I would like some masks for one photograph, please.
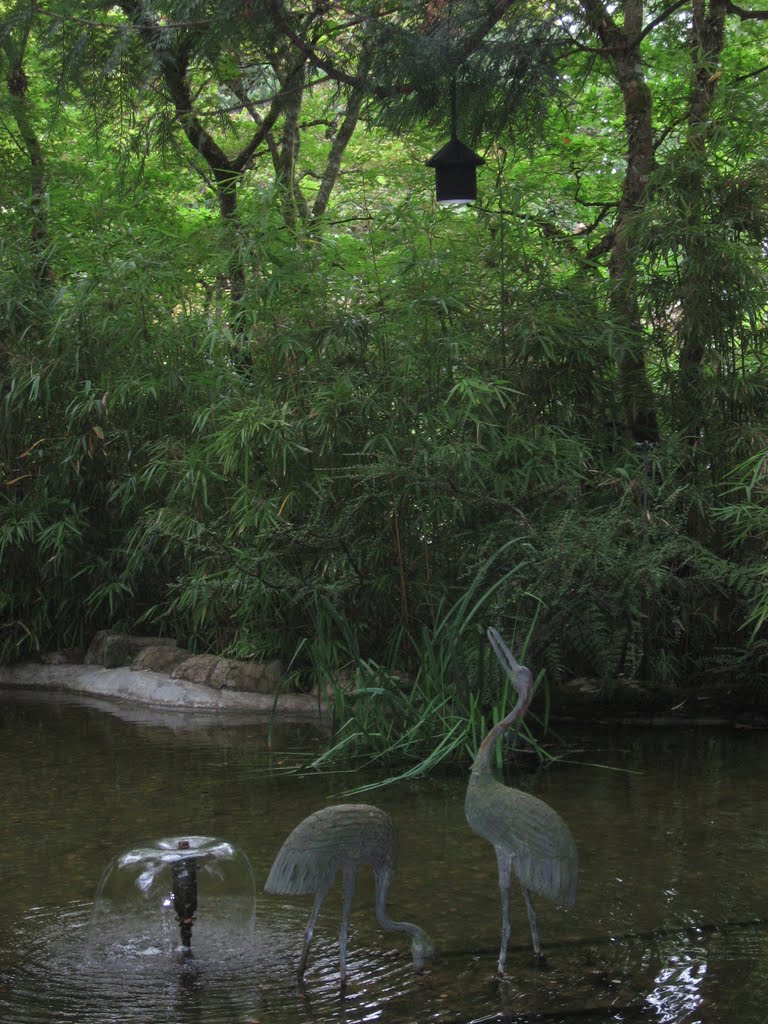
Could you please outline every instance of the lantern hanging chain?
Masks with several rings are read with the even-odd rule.
[[[450,105],[451,131],[451,140],[456,141],[458,137],[457,130],[457,96],[456,77],[454,72],[451,76],[449,89]],[[448,23],[448,39],[451,40],[453,28],[452,23],[452,16],[453,0],[449,0],[447,13]]]

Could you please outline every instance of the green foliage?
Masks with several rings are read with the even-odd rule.
[[[749,614],[746,624],[752,626],[752,640],[764,639],[764,628],[768,619],[768,596],[766,592],[766,578],[768,574],[765,555],[765,538],[768,525],[768,504],[766,500],[766,486],[768,463],[768,448],[756,453],[735,468],[731,475],[734,481],[727,489],[728,502],[715,511],[716,518],[726,526],[733,549],[745,554],[754,575]]]
[[[704,144],[689,144],[690,48],[670,18],[647,41],[648,78],[657,101],[658,163],[643,203],[624,221],[622,238],[632,247],[640,330],[611,301],[610,227],[622,193],[623,100],[587,51],[573,53],[536,8],[518,9],[457,69],[451,33],[433,31],[429,44],[440,58],[416,91],[387,96],[385,70],[412,68],[420,7],[359,30],[322,6],[293,21],[350,75],[336,87],[309,60],[304,90],[291,108],[286,84],[296,41],[240,3],[154,5],[164,39],[193,93],[196,125],[234,161],[268,110],[280,113],[235,177],[236,215],[221,216],[222,185],[175,104],[173,75],[125,14],[62,0],[46,23],[13,5],[2,27],[4,61],[23,51],[29,89],[20,97],[1,87],[0,290],[0,660],[84,642],[102,625],[168,632],[188,646],[244,657],[283,657],[297,686],[333,695],[339,723],[333,746],[315,768],[355,755],[415,774],[469,751],[509,704],[503,681],[490,662],[483,631],[492,622],[543,678],[543,694],[574,676],[686,685],[764,669],[765,595],[766,171],[748,124],[765,116],[765,85],[751,71],[762,28],[743,24],[721,53],[725,79]],[[492,129],[477,210],[456,217],[434,207],[423,160],[435,147],[438,95],[450,70]],[[661,430],[661,444],[645,449],[628,440],[620,365],[629,350],[642,353]],[[352,96],[370,58],[380,76],[364,107],[367,120],[345,141],[340,128],[357,120]],[[537,138],[517,136],[505,89],[519,80],[521,109],[541,111]],[[435,115],[394,136],[383,125],[403,125],[431,103]],[[323,183],[334,186],[321,215],[310,212]],[[457,24],[470,25],[476,9],[457,5]],[[506,45],[515,25],[530,52]]]
[[[309,643],[321,694],[331,702],[337,722],[331,747],[304,765],[304,770],[326,770],[332,765],[377,763],[397,772],[387,779],[388,783],[425,774],[441,764],[460,759],[466,750],[472,758],[489,726],[504,717],[514,705],[517,696],[506,677],[502,678],[491,654],[481,624],[498,589],[527,568],[523,560],[503,569],[504,562],[520,545],[510,540],[485,560],[464,592],[450,608],[439,609],[433,628],[424,626],[419,637],[400,636],[415,654],[415,675],[406,675],[360,657],[356,649],[356,629],[329,606],[318,618],[314,635]],[[545,753],[525,726],[526,740],[544,757]],[[382,785],[379,781],[347,791],[353,795]],[[339,671],[334,669],[340,653],[352,659]],[[331,637],[341,635],[346,642],[336,649]],[[401,662],[406,652],[401,650],[390,660]]]

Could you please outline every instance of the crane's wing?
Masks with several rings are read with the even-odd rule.
[[[503,785],[489,779],[485,785],[470,788],[467,795],[466,811],[467,819],[473,830],[491,842],[497,850],[512,856],[515,873],[521,885],[529,890],[566,906],[574,905],[578,880],[578,852],[570,831],[560,815],[544,802],[530,794]]]
[[[265,892],[276,894],[306,894],[329,888],[339,868],[347,864],[355,866],[366,864],[376,869],[383,866],[394,867],[397,853],[397,835],[390,817],[383,811],[371,805],[359,804],[341,804],[327,807],[313,813],[298,824],[284,842],[274,861],[265,885]]]

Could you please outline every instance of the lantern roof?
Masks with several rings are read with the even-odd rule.
[[[462,165],[476,167],[484,164],[485,160],[454,136],[449,142],[425,162],[426,166],[434,168],[439,168],[451,165]]]

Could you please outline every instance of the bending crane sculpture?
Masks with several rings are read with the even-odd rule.
[[[543,801],[531,795],[506,786],[495,779],[490,766],[495,744],[516,723],[521,720],[530,703],[532,692],[532,675],[526,667],[518,664],[496,630],[488,629],[489,641],[517,693],[517,701],[512,711],[491,729],[481,744],[472,767],[465,803],[466,818],[471,828],[494,846],[497,858],[502,910],[502,932],[497,973],[503,976],[510,930],[508,901],[512,869],[520,882],[527,909],[535,957],[542,957],[536,916],[531,900],[532,892],[567,906],[574,905],[577,884],[578,854],[572,835],[561,817]]]
[[[349,920],[357,872],[360,865],[370,865],[374,872],[376,887],[376,918],[383,929],[407,932],[411,935],[414,967],[419,970],[434,950],[429,936],[414,923],[393,921],[387,914],[386,903],[397,854],[397,832],[389,815],[374,806],[362,804],[341,804],[321,809],[304,819],[286,839],[276,857],[265,885],[265,891],[274,894],[315,894],[315,901],[305,932],[297,976],[301,980],[305,970],[314,929],[321,907],[338,871],[342,871],[343,903],[340,937],[340,982],[342,989],[346,983],[346,956]]]

